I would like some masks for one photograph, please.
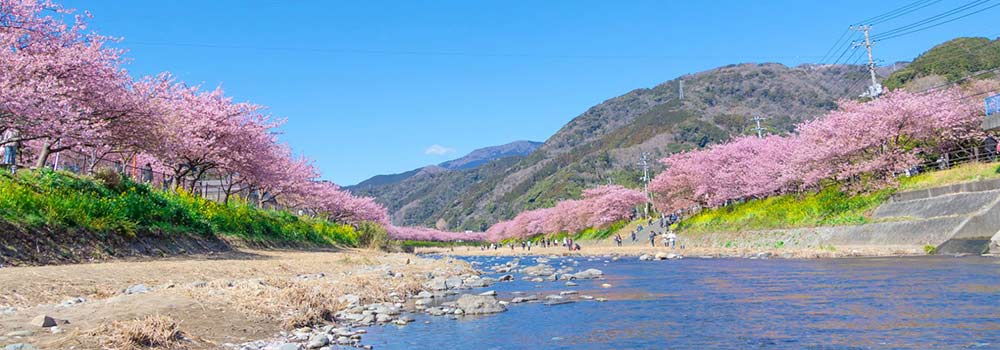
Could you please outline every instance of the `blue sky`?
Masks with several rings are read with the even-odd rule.
[[[544,141],[568,121],[597,103],[636,88],[649,87],[684,74],[739,62],[778,62],[790,65],[819,61],[850,24],[910,4],[913,0],[877,1],[337,1],[65,1],[64,5],[93,12],[92,29],[122,38],[132,60],[128,67],[134,76],[170,71],[185,81],[213,87],[221,83],[231,96],[269,106],[272,114],[289,119],[281,137],[297,151],[314,159],[326,178],[348,186],[376,174],[400,172],[454,158],[476,148],[524,139]],[[1000,13],[1000,7],[944,25],[879,43],[874,50],[877,58],[889,62],[909,60],[935,44],[959,36],[1000,36],[1000,29],[990,25]],[[873,33],[889,30],[947,11],[968,1],[946,0],[875,26]]]

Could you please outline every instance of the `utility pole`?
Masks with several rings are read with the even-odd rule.
[[[765,120],[768,118],[763,118],[759,116],[755,116],[751,119],[756,122],[756,127],[753,128],[757,133],[758,138],[763,138],[763,133],[764,129],[761,124],[761,121]]]
[[[865,39],[863,43],[859,42],[853,43],[853,47],[865,46],[867,51],[868,59],[868,66],[871,80],[871,84],[868,89],[868,90],[864,96],[868,97],[875,98],[882,94],[883,90],[882,85],[878,83],[875,70],[875,61],[873,57],[872,48],[873,45],[870,39],[870,33],[871,25],[860,25],[858,26],[851,26],[850,29],[856,31],[860,31],[864,33],[864,37]]]
[[[644,184],[644,193],[646,201],[644,208],[644,215],[647,219],[649,216],[649,207],[650,203],[648,189],[649,176],[648,169],[648,160],[649,152],[642,152],[641,155],[640,164],[643,169],[643,175],[642,179]]]

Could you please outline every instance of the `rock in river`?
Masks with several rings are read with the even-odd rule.
[[[485,296],[481,295],[463,294],[457,301],[458,308],[464,310],[465,314],[473,315],[480,314],[486,314],[497,313],[506,311],[506,307],[499,303],[499,302],[495,296]]]
[[[600,270],[591,268],[577,273],[576,274],[572,274],[570,279],[595,279],[601,277],[604,273]]]
[[[552,266],[541,264],[529,267],[523,269],[523,273],[532,276],[546,276],[554,274],[557,271]]]
[[[318,334],[311,338],[306,346],[309,349],[317,349],[325,346],[329,344],[329,338],[324,334]]]

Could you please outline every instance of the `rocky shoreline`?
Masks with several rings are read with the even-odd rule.
[[[309,327],[302,327],[290,332],[282,332],[270,339],[236,344],[223,344],[225,348],[239,350],[292,350],[311,349],[330,350],[336,346],[372,349],[371,345],[364,345],[363,337],[368,331],[368,327],[393,325],[402,327],[416,321],[416,315],[456,319],[501,313],[516,304],[537,303],[552,306],[584,301],[604,302],[605,298],[582,295],[574,290],[564,290],[557,293],[542,295],[523,292],[512,292],[509,298],[500,298],[495,290],[484,290],[498,283],[513,282],[518,274],[521,280],[532,282],[561,282],[568,288],[577,286],[576,280],[601,279],[604,275],[603,271],[591,268],[576,272],[577,260],[555,256],[526,259],[524,265],[521,258],[489,266],[481,266],[475,273],[451,275],[429,275],[421,290],[414,293],[389,293],[389,301],[364,304],[359,296],[352,294],[344,295],[341,300],[348,303],[345,309],[336,313],[332,324],[320,324]],[[500,275],[497,277],[481,277],[486,273]],[[603,288],[610,288],[611,284],[603,283]],[[606,257],[610,260],[619,260],[614,257]],[[551,263],[558,259],[558,266]]]
[[[570,251],[562,247],[540,248],[536,247],[529,251],[519,247],[511,249],[483,250],[477,247],[444,248],[430,247],[416,249],[417,255],[472,256],[532,256],[545,255],[591,257],[615,256],[620,257],[631,257],[665,255],[671,254],[681,256],[712,258],[758,258],[813,259],[869,257],[891,257],[922,256],[928,254],[924,247],[908,245],[867,245],[853,246],[777,247],[773,244],[763,245],[735,245],[731,248],[715,246],[696,245],[692,244],[685,247],[672,249],[660,246],[653,247],[648,244],[636,243],[628,243],[619,247],[609,241],[582,241],[580,251]]]

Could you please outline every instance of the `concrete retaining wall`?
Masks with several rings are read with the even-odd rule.
[[[924,219],[947,216],[974,215],[1000,198],[1000,191],[994,190],[993,191],[956,193],[912,200],[902,201],[892,201],[877,208],[873,214],[873,218],[880,219],[898,218],[903,219]]]
[[[952,185],[920,190],[902,192],[894,194],[891,199],[893,202],[902,201],[908,201],[928,198],[952,194],[1000,190],[1000,179],[989,180],[970,182]]]
[[[875,210],[873,218],[883,221],[864,225],[775,230],[761,232],[727,233],[703,236],[704,243],[717,245],[736,238],[748,245],[767,246],[780,242],[787,245],[804,247],[837,246],[911,246],[915,247],[934,246],[939,253],[981,253],[994,248],[1000,255],[1000,179],[897,193],[892,199]]]

